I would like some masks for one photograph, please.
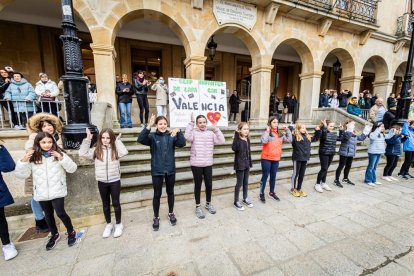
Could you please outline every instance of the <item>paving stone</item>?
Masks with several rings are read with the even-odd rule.
[[[283,271],[284,275],[290,275],[294,276],[301,275],[317,275],[319,276],[330,275],[322,269],[310,256],[304,255],[298,255],[291,259],[282,263],[281,264],[280,269]]]
[[[112,253],[112,254],[103,255],[95,258],[91,258],[83,260],[81,260],[77,263],[75,265],[72,271],[72,275],[95,275],[99,270],[99,275],[112,275],[112,270],[114,266],[115,254],[116,253]]]
[[[282,271],[276,266],[272,266],[264,271],[253,274],[255,276],[282,276],[284,275]]]
[[[102,238],[102,233],[94,235],[90,235],[86,234],[86,236],[82,238],[81,249],[79,255],[79,259],[90,259],[98,256],[110,254],[115,252],[117,243],[125,237],[121,237],[117,239],[112,238],[112,237],[105,239]]]
[[[332,225],[348,235],[352,235],[357,234],[366,230],[366,228],[361,225],[356,223],[344,216],[338,216],[331,219],[326,220],[327,223]]]
[[[377,219],[378,220],[384,222],[389,222],[397,219],[402,217],[386,210],[381,209],[373,207],[372,208],[361,210],[366,214],[367,214],[372,217]]]
[[[383,256],[390,257],[395,258],[393,257],[397,255],[408,250],[408,247],[394,242],[379,234],[373,230],[368,230],[358,235],[355,235],[354,238],[356,240],[366,247],[377,252]]]
[[[33,273],[28,274],[30,275],[38,275],[47,276],[66,275],[71,275],[72,265],[63,265],[65,266],[60,266],[44,270]]]
[[[213,254],[209,254],[212,252],[206,252],[209,253],[202,257],[198,257],[195,261],[201,275],[211,276],[212,275],[222,276],[225,271],[225,276],[230,275],[228,276],[236,275],[240,275],[240,272],[229,257],[228,255],[223,252],[216,252]]]
[[[200,275],[196,266],[193,262],[189,262],[182,265],[180,265],[174,266],[170,268],[166,268],[166,269],[162,271],[157,274],[159,276],[167,276],[171,275],[188,276]]]
[[[406,276],[411,276],[412,274],[412,272],[411,272],[404,267],[398,264],[394,263],[391,263],[381,268],[372,274],[375,276],[387,276],[391,275]]]
[[[311,255],[314,260],[329,274],[334,275],[358,275],[362,273],[363,269],[351,261],[344,255],[335,250],[331,247],[327,247],[320,250],[314,251]]]
[[[377,208],[379,208],[383,210],[388,211],[395,214],[399,216],[404,215],[408,215],[413,213],[412,209],[409,209],[401,207],[397,205],[393,204],[389,202],[383,202],[374,206]]]
[[[414,236],[411,231],[406,231],[409,229],[402,230],[397,228],[390,225],[383,225],[374,229],[376,232],[393,241],[401,244],[407,246],[414,246]]]
[[[273,265],[273,261],[266,253],[257,243],[253,242],[246,242],[229,250],[228,253],[232,258],[237,265],[239,269],[242,273],[246,275],[250,275],[256,272],[264,270]]]
[[[309,251],[314,250],[325,245],[326,243],[324,242],[318,237],[313,234],[308,230],[305,228],[301,227],[297,227],[292,229],[285,233],[285,236],[302,251],[304,252],[308,252]]]
[[[115,263],[113,269],[113,275],[140,275],[150,273],[154,269],[158,269],[154,267],[154,257],[153,248],[149,245],[144,245],[146,246],[135,247],[133,251],[132,250],[124,251],[121,250],[116,252]],[[157,268],[160,270],[162,268]]]
[[[323,240],[328,243],[329,243],[344,239],[348,236],[335,227],[323,221],[319,222],[317,222],[307,225],[306,225],[305,229],[307,229],[312,232],[315,236]]]
[[[286,237],[279,234],[280,235],[274,235],[265,237],[257,242],[266,252],[270,257],[276,261],[285,260],[294,257],[302,252],[294,244],[289,241]]]
[[[396,260],[397,263],[401,265],[402,265],[408,269],[412,272],[414,272],[414,253],[412,250],[411,252],[404,256]]]
[[[363,212],[358,211],[356,212],[346,213],[342,215],[357,223],[365,227],[369,228],[376,227],[380,225],[381,225],[382,221],[380,221],[375,218],[374,218]]]

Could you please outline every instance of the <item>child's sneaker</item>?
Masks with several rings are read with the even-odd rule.
[[[237,210],[242,211],[246,210],[245,209],[239,202],[234,202],[234,206]]]
[[[315,184],[314,188],[317,192],[322,193],[323,193],[323,190],[321,185],[319,184]]]
[[[247,207],[252,208],[253,206],[252,202],[249,202],[251,201],[247,198],[243,200],[242,199],[242,203],[246,205]]]
[[[73,246],[76,242],[77,238],[76,240],[76,232],[74,229],[72,232],[68,234],[68,245],[69,247]]]
[[[121,223],[117,224],[115,224],[114,237],[115,238],[117,238],[121,236],[123,232],[123,224]]]
[[[382,179],[387,181],[390,182],[393,180],[387,176],[383,176]]]
[[[332,189],[327,185],[329,184],[324,183],[323,182],[321,186],[324,190],[328,191],[332,191]]]
[[[266,200],[264,194],[260,194],[259,197],[259,198],[262,203],[266,203]]]
[[[55,233],[57,234],[51,236],[51,237],[46,245],[46,250],[51,250],[55,247],[57,243],[60,239],[60,237],[59,233]]]
[[[338,187],[343,188],[343,186],[339,180],[334,180],[334,184]]]
[[[177,221],[177,220],[174,213],[170,213],[168,214],[168,218],[169,220],[171,225],[174,226],[176,225]]]
[[[153,230],[154,231],[158,231],[159,229],[159,217],[155,217],[153,220],[153,226],[152,224]]]
[[[343,179],[342,182],[350,185],[354,185],[355,187],[355,183],[354,183],[348,179]]]
[[[370,186],[375,187],[376,185],[377,184],[370,182],[365,183]]]
[[[111,234],[113,229],[113,225],[111,223],[107,223],[109,224],[106,224],[105,229],[104,229],[102,237],[105,238],[111,237],[110,236]]]
[[[216,210],[212,204],[210,203],[206,203],[205,208],[207,209],[210,214],[216,214]]]
[[[392,176],[389,176],[390,179],[394,181],[398,181],[398,179]]]
[[[291,190],[291,194],[295,197],[300,197],[300,194],[295,188],[292,192]]]
[[[11,241],[9,244],[5,245],[3,245],[2,250],[3,250],[3,254],[6,261],[10,260],[14,258],[18,255],[18,252],[15,247],[13,243]]]
[[[408,180],[409,179],[406,175],[398,174],[398,177],[403,179]]]
[[[303,197],[307,197],[307,194],[302,190],[300,191],[299,192],[300,196]]]
[[[382,185],[382,183],[377,181],[373,183],[377,185]]]
[[[204,219],[205,217],[204,213],[201,207],[202,206],[196,206],[195,212],[196,216],[200,219]]]
[[[276,201],[280,201],[280,200],[274,192],[269,192],[269,195],[268,193],[269,198],[276,200]]]

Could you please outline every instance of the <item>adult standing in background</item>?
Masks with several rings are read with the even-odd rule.
[[[294,95],[291,95],[289,91],[284,98],[283,102],[284,112],[284,122],[287,123],[292,123],[293,121],[293,114],[295,111],[297,101]]]
[[[118,95],[118,99],[120,116],[120,127],[122,128],[129,127],[127,128],[132,128],[131,110],[132,102],[132,97],[134,94],[134,89],[131,83],[129,83],[128,79],[127,74],[123,74],[122,77],[122,81],[117,83],[116,86],[116,94]]]
[[[59,111],[58,104],[56,101],[59,94],[59,90],[55,82],[50,80],[46,73],[39,73],[40,80],[36,83],[35,92],[39,98],[41,112],[51,113],[57,117]]]
[[[238,94],[237,90],[233,90],[232,96],[231,94],[229,101],[230,105],[230,110],[229,121],[231,121],[232,114],[234,114],[234,118],[233,122],[236,123],[237,123],[236,118],[236,116],[239,111],[239,105],[241,102],[240,98],[238,95]]]
[[[374,123],[377,122],[382,122],[383,120],[383,118],[387,110],[384,106],[383,103],[383,99],[381,98],[377,98],[374,106],[372,106],[369,112],[369,117],[370,121]]]
[[[144,76],[144,71],[140,70],[134,80],[134,86],[138,104],[139,105],[140,119],[140,124],[144,124],[148,123],[149,113],[149,106],[147,94],[148,92],[148,88],[151,84],[151,82],[145,79]],[[144,121],[144,117],[145,115],[145,120]],[[144,113],[145,110],[145,114]]]
[[[11,70],[12,73],[14,69],[9,66],[3,67],[5,68],[0,69],[0,100],[3,100],[5,92],[9,86],[11,82],[12,77],[10,77],[8,70]],[[12,104],[5,101],[1,101],[0,103],[2,107],[4,107],[11,117],[10,119],[12,124],[14,124],[10,126],[17,125],[18,125],[18,121],[14,111],[14,108]]]
[[[165,83],[164,77],[160,76],[160,78],[151,86],[151,90],[156,91],[156,100],[157,116],[162,116],[166,117],[167,115],[168,92],[168,87]]]
[[[342,108],[346,108],[348,103],[348,99],[352,96],[352,92],[348,90],[341,90],[339,96],[338,94],[339,103],[339,107]]]

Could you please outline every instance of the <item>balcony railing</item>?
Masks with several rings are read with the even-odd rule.
[[[328,13],[332,13],[336,15],[365,23],[376,24],[376,14],[378,6],[378,0],[287,0],[303,6],[304,6],[318,10],[323,10]]]
[[[397,28],[396,35],[400,36],[404,36],[409,35],[412,33],[412,23],[414,20],[414,15],[407,13],[406,13],[401,16],[397,18]]]

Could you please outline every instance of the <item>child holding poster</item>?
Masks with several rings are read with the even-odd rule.
[[[195,212],[197,217],[201,219],[205,218],[200,202],[201,187],[203,178],[204,176],[206,199],[206,203],[205,207],[209,213],[213,214],[217,213],[214,207],[211,203],[212,187],[212,176],[213,154],[214,145],[224,144],[225,140],[223,133],[217,127],[217,121],[214,121],[211,131],[207,129],[207,118],[203,115],[198,115],[196,119],[194,118],[194,114],[191,114],[191,121],[186,128],[185,135],[186,140],[192,143],[190,162],[195,184],[194,192],[195,196],[196,206]],[[196,124],[196,128],[194,128],[194,124]]]

